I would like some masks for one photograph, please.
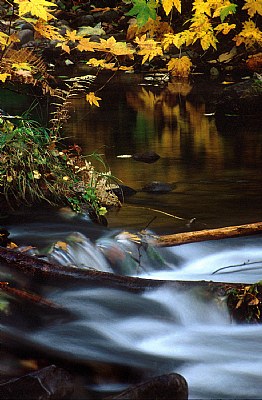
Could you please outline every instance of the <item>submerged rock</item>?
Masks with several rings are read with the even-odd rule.
[[[153,151],[146,151],[148,152],[137,153],[133,154],[132,158],[136,161],[139,161],[147,163],[153,163],[157,161],[160,157],[158,154]]]
[[[157,181],[153,181],[153,182],[146,184],[142,189],[142,191],[152,193],[166,193],[170,192],[175,188],[175,184],[171,184]]]

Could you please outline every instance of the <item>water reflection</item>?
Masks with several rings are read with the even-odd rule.
[[[212,95],[218,90],[218,83],[201,79],[194,82],[173,82],[163,86],[144,86],[141,77],[126,75],[122,75],[118,80],[114,80],[99,93],[103,100],[100,108],[90,108],[84,99],[74,99],[72,105],[72,118],[67,126],[66,133],[73,140],[81,144],[86,154],[96,151],[103,153],[115,176],[138,191],[136,195],[126,200],[126,205],[117,215],[113,213],[108,217],[112,227],[122,225],[124,221],[137,226],[143,220],[142,228],[156,213],[132,207],[143,206],[156,208],[189,219],[195,216],[210,227],[259,221],[261,210],[259,205],[261,198],[262,133],[258,122],[253,119],[242,121],[234,120],[221,124],[210,115]],[[177,184],[176,189],[171,193],[160,196],[141,192],[142,187],[153,180]],[[149,150],[155,151],[162,157],[154,164],[145,164],[129,159],[118,159],[117,154],[132,154]],[[174,219],[157,214],[157,218],[153,224],[151,229],[174,229]]]

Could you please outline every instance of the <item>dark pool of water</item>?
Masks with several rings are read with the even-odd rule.
[[[126,226],[136,228],[144,228],[149,222],[152,229],[163,232],[185,229],[186,221],[196,218],[200,227],[217,227],[257,221],[261,219],[262,168],[262,141],[261,118],[252,116],[229,117],[223,120],[218,120],[211,115],[214,110],[213,101],[223,86],[221,81],[198,75],[191,77],[190,81],[174,81],[155,85],[145,80],[143,75],[136,75],[122,73],[109,80],[110,76],[101,76],[90,90],[103,89],[97,93],[102,99],[99,108],[94,106],[90,108],[84,98],[72,99],[71,118],[65,127],[65,134],[71,141],[81,145],[85,154],[102,153],[114,176],[137,191],[133,197],[126,197],[121,212],[110,212],[108,219],[111,227]],[[0,97],[0,107],[13,114],[19,114],[31,108],[35,116],[42,121],[46,119],[48,108],[46,103],[32,109],[33,97],[1,90]],[[175,184],[175,188],[172,192],[164,194],[146,193],[140,190],[151,181],[158,181]],[[153,150],[161,156],[157,163],[147,164],[118,156]],[[81,75],[88,73],[84,68],[77,73]],[[173,218],[166,214],[171,214],[183,219]]]
[[[138,191],[135,195],[126,199],[121,212],[109,214],[109,222],[112,227],[126,225],[137,228],[143,228],[155,217],[150,226],[153,230],[164,231],[181,230],[188,220],[195,217],[201,226],[214,227],[253,222],[261,219],[262,147],[262,138],[261,121],[256,117],[233,117],[220,121],[209,115],[214,109],[211,103],[222,83],[211,81],[203,77],[194,77],[191,82],[176,81],[160,86],[145,85],[146,81],[140,76],[123,74],[120,78],[112,80],[99,94],[102,99],[100,108],[90,108],[84,99],[74,99],[72,106],[72,118],[66,126],[66,134],[76,142],[81,144],[85,153],[89,154],[94,151],[103,154],[113,174],[125,184]],[[140,190],[152,180],[176,184],[175,188],[172,192],[164,194],[146,193]],[[128,158],[118,158],[122,155],[129,155],[146,151],[155,151],[161,158],[153,164],[147,164]],[[185,219],[180,220],[153,210],[158,210]]]

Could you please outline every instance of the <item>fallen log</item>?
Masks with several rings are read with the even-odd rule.
[[[92,284],[99,285],[136,292],[142,292],[148,289],[154,289],[166,285],[179,289],[188,289],[199,286],[206,288],[212,288],[215,292],[215,288],[220,291],[222,287],[227,288],[232,286],[239,288],[244,285],[240,283],[229,284],[210,281],[186,281],[158,280],[148,279],[130,276],[124,276],[92,269],[85,269],[76,267],[64,266],[46,261],[33,256],[27,255],[18,251],[0,247],[0,261],[10,265],[11,271],[17,272],[29,277],[38,282],[59,285],[59,283],[72,285],[74,283],[87,285]],[[3,291],[7,286],[2,285]]]
[[[39,259],[37,257],[24,254],[17,251],[0,247],[0,259],[11,265],[11,270],[22,273],[30,277],[37,282],[56,286],[60,284],[64,286],[68,284],[72,288],[74,284],[94,287],[100,286],[138,293],[159,288],[163,286],[167,286],[175,290],[196,290],[200,289],[202,293],[207,293],[211,298],[227,296],[228,307],[231,314],[235,320],[248,322],[260,321],[260,315],[262,315],[262,285],[259,283],[253,285],[249,285],[242,283],[231,283],[207,281],[177,281],[147,279],[136,277],[116,275],[116,274],[89,269],[82,269],[75,267],[66,267]],[[38,302],[40,298],[31,295],[30,300]],[[3,283],[2,290],[7,292],[7,286]],[[25,292],[22,296],[25,297]]]
[[[262,222],[258,222],[256,223],[225,227],[221,228],[179,233],[167,235],[157,236],[153,238],[152,243],[153,244],[158,247],[166,247],[175,246],[183,244],[191,243],[203,241],[223,239],[257,234],[262,233]]]

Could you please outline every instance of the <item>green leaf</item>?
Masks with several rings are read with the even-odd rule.
[[[156,18],[156,8],[157,6],[155,0],[148,0],[150,1],[142,0],[133,0],[133,5],[132,9],[125,15],[132,16],[136,16],[137,21],[137,25],[140,27],[146,24],[146,23],[151,17],[154,21]]]
[[[223,8],[220,13],[220,18],[222,23],[223,23],[225,19],[229,14],[237,12],[236,11],[237,5],[233,3],[232,4],[228,6]]]

